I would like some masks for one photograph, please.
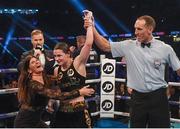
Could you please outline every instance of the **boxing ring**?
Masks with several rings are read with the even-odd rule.
[[[115,109],[115,100],[129,100],[131,99],[130,96],[126,96],[116,95],[115,92],[115,85],[117,82],[120,83],[126,83],[126,79],[122,78],[117,78],[115,77],[116,65],[125,65],[125,63],[123,62],[117,62],[113,59],[108,59],[103,56],[102,55],[100,62],[101,63],[90,63],[86,64],[86,67],[92,68],[93,67],[100,67],[101,71],[100,72],[100,78],[96,79],[90,79],[86,80],[86,83],[91,85],[96,84],[100,84],[100,93],[96,93],[93,97],[85,99],[87,103],[93,101],[96,103],[97,109],[95,112],[90,112],[92,117],[97,117],[97,115],[100,119],[103,118],[109,118],[114,119],[115,115],[118,116],[129,117],[129,112],[125,112],[117,111]],[[12,112],[4,113],[0,114],[0,120],[9,118],[14,117],[17,115],[18,111],[14,111],[16,112]],[[0,91],[0,95],[7,94],[16,94],[18,90],[18,88],[13,88],[9,89],[1,89]],[[16,73],[17,71],[17,69],[13,68],[11,69],[0,69],[0,74],[5,74]],[[171,124],[172,124],[176,123],[180,128],[180,119],[170,118]],[[176,82],[168,82],[168,85],[179,87],[180,85],[180,83]],[[180,101],[169,101],[169,104],[174,105],[179,105],[180,108]],[[174,127],[174,125],[171,126]]]

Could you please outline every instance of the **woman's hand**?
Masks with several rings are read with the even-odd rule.
[[[92,96],[90,95],[94,94],[95,90],[93,88],[89,88],[89,84],[88,86],[85,86],[79,90],[81,96]]]
[[[128,89],[127,89],[129,94],[132,94],[133,89],[128,87]]]

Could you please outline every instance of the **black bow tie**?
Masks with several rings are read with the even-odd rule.
[[[146,45],[149,49],[151,45],[151,43],[141,43],[141,47],[144,48]]]

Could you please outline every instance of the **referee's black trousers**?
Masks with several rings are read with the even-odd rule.
[[[170,126],[170,121],[169,108],[168,99],[166,93],[166,88],[160,88],[160,89],[147,93],[141,93],[137,91],[133,90],[131,98],[130,117],[130,127],[133,128],[147,128],[145,127],[152,128],[169,128]]]

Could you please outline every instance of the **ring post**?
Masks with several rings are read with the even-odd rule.
[[[114,118],[114,108],[115,86],[115,68],[116,64],[114,59],[107,59],[107,58],[102,60],[101,75],[101,95],[100,112],[100,117],[103,118],[101,117],[110,118]]]

